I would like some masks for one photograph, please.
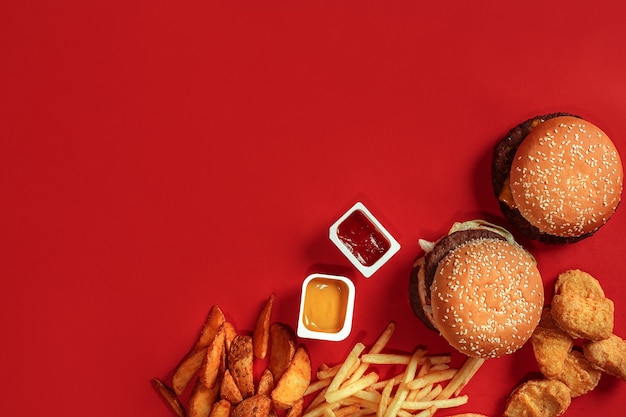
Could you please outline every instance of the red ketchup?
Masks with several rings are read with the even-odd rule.
[[[337,233],[340,240],[358,260],[364,266],[371,266],[385,254],[390,248],[390,243],[361,210],[355,210],[338,226]]]

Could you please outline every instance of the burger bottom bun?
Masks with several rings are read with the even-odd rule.
[[[525,250],[518,246],[505,241],[493,239],[479,239],[467,243],[451,251],[439,264],[432,287],[431,300],[435,325],[443,337],[455,348],[468,356],[488,358],[496,358],[515,352],[527,342],[539,322],[544,302],[544,292],[542,280],[533,258]]]

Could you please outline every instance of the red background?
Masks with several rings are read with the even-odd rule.
[[[398,326],[390,347],[405,350],[426,343],[434,353],[450,349],[411,314],[406,289],[411,262],[419,252],[417,238],[436,239],[455,221],[483,217],[505,225],[490,188],[489,167],[492,147],[513,125],[534,115],[556,111],[576,112],[603,128],[626,156],[626,28],[621,11],[609,3],[464,3],[397,1],[296,2],[292,1],[127,1],[95,2],[3,0],[0,5],[0,354],[4,384],[1,415],[32,416],[48,412],[93,416],[169,416],[148,382],[155,375],[166,379],[193,342],[211,304],[218,304],[241,332],[251,330],[263,302],[272,291],[276,296],[273,319],[296,325],[300,286],[307,273],[346,271],[358,287],[353,332],[343,343],[306,341],[314,365],[341,360],[357,340],[370,345],[390,319]],[[616,304],[616,333],[626,336],[626,301],[622,301],[626,213],[622,207],[605,228],[588,240],[564,248],[522,241],[537,257],[548,294],[558,272],[581,267],[597,277]],[[359,275],[326,237],[328,228],[347,208],[360,199],[403,245],[399,253],[369,280]],[[471,401],[463,410],[498,415],[511,388],[536,368],[528,346],[511,357],[487,362],[467,389]],[[596,391],[574,401],[567,416],[623,415],[626,382],[604,377]]]

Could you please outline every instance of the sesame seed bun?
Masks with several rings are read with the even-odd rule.
[[[518,147],[512,162],[510,174],[510,189],[515,207],[525,219],[542,233],[567,238],[588,237],[606,223],[616,210],[619,204],[622,190],[623,172],[621,160],[615,145],[601,129],[589,122],[572,116],[561,116],[548,119],[531,130]]]
[[[469,356],[488,358],[494,358],[513,353],[526,343],[539,323],[544,301],[544,293],[542,280],[533,257],[520,246],[505,240],[487,238],[471,240],[453,249],[439,262],[431,288],[430,298],[433,324],[445,339],[456,349]]]

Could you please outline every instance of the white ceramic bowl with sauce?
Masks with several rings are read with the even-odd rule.
[[[369,278],[391,258],[400,249],[400,245],[393,237],[361,202],[358,202],[342,216],[330,227],[329,234],[330,239],[364,277]]]
[[[302,338],[332,341],[342,341],[351,333],[355,298],[355,286],[349,278],[342,276],[316,273],[308,276],[304,281],[302,285],[300,308],[297,330],[297,335]]]

